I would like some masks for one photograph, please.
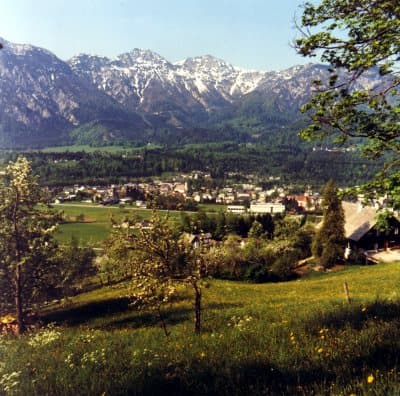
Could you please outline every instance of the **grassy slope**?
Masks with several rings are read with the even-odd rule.
[[[254,285],[236,282],[213,281],[210,288],[204,289],[204,326],[202,334],[196,337],[192,334],[193,316],[191,301],[183,290],[181,297],[167,309],[166,314],[171,336],[166,340],[153,314],[129,309],[127,299],[121,298],[125,293],[125,286],[103,288],[76,297],[70,307],[48,314],[46,320],[66,323],[54,340],[46,343],[51,337],[42,335],[36,345],[31,346],[32,336],[16,341],[3,341],[0,350],[0,360],[4,361],[3,373],[20,372],[15,390],[17,394],[61,394],[65,395],[136,394],[224,394],[229,395],[256,394],[398,394],[400,390],[400,371],[399,363],[400,341],[399,263],[367,267],[351,267],[341,272],[315,276],[287,283]],[[344,302],[343,281],[348,282],[353,301],[350,306]]]

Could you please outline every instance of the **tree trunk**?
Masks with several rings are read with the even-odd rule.
[[[195,325],[194,330],[196,334],[199,334],[201,330],[201,290],[198,286],[196,282],[195,281],[192,285],[194,290],[195,296]]]
[[[17,328],[17,334],[19,335],[24,333],[25,329],[25,325],[23,309],[23,302],[21,282],[21,269],[20,264],[17,264],[16,268],[15,281],[15,306],[16,310]]]
[[[167,329],[166,323],[162,314],[160,306],[159,308],[158,306],[157,311],[160,321],[160,323],[166,337],[168,337],[170,334]]]

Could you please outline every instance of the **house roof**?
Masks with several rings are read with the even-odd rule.
[[[377,209],[373,207],[369,206],[362,207],[360,203],[342,202],[345,218],[345,234],[346,238],[356,241],[359,241],[371,228],[375,226],[376,222]]]

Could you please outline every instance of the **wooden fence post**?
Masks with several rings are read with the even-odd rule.
[[[351,302],[350,293],[349,295],[349,290],[347,282],[344,282],[343,285],[344,290],[346,298],[347,303],[350,304]]]

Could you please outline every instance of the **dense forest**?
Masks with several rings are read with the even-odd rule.
[[[194,144],[177,147],[144,148],[140,150],[130,150],[129,148],[124,152],[115,153],[103,151],[93,152],[51,152],[29,151],[23,153],[30,161],[42,184],[53,185],[83,183],[93,183],[100,184],[126,182],[136,178],[143,178],[163,175],[164,173],[200,171],[209,172],[214,179],[224,180],[228,174],[254,175],[266,180],[272,177],[279,177],[283,183],[287,183],[320,186],[332,179],[340,186],[354,185],[371,179],[381,164],[377,161],[373,162],[362,157],[357,150],[352,151],[321,149],[283,144],[278,145],[266,144],[221,142],[223,143]],[[9,152],[3,151],[1,155],[3,163],[14,159],[22,152]]]

